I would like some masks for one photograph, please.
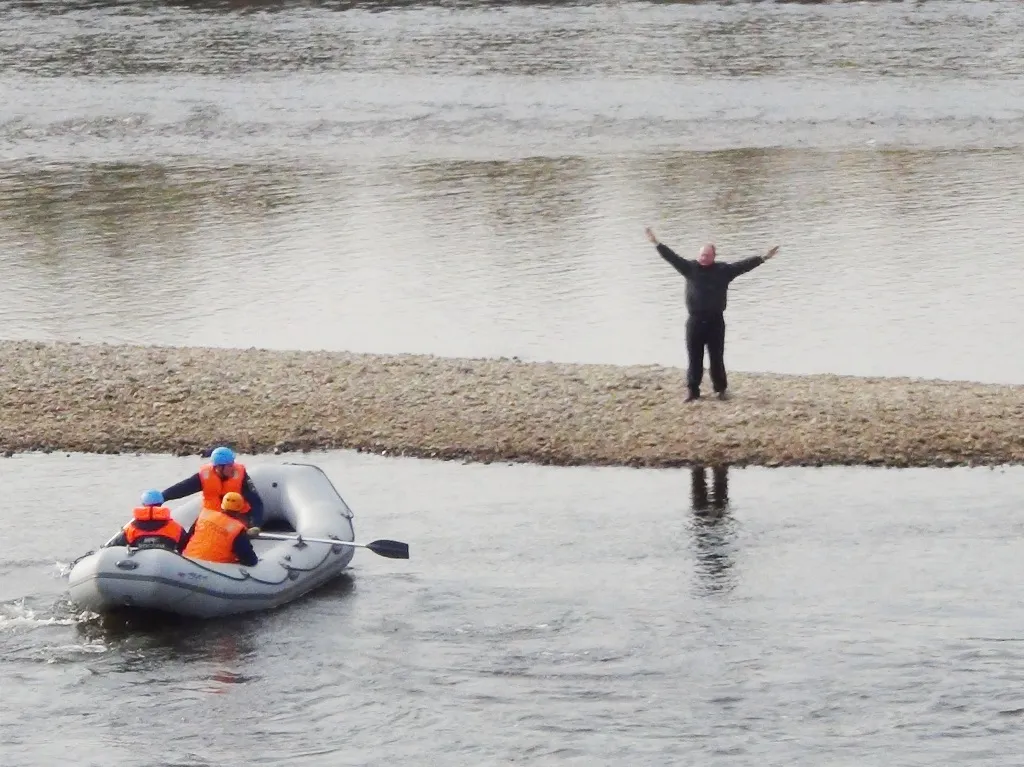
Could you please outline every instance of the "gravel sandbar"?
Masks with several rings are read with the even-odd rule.
[[[950,466],[1024,464],[1024,387],[910,379],[730,373],[731,400],[685,403],[685,371],[680,368],[520,362],[514,359],[455,359],[421,356],[0,341],[0,452],[57,451],[199,454],[222,442],[244,453],[341,448],[430,458],[574,465],[680,466],[693,464]]]

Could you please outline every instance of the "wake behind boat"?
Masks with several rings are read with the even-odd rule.
[[[268,609],[290,602],[339,575],[350,563],[354,554],[353,513],[321,468],[310,464],[287,463],[253,467],[247,472],[264,502],[264,528],[286,540],[257,538],[252,541],[260,561],[252,567],[195,560],[165,549],[137,549],[121,545],[98,549],[77,561],[69,574],[70,599],[82,607],[99,613],[127,609],[152,610],[204,618]],[[186,529],[194,523],[203,505],[200,496],[171,511],[172,517]],[[367,546],[383,556],[407,558],[407,552],[377,551],[376,543],[403,547],[399,542],[380,541]]]

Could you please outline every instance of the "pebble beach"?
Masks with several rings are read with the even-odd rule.
[[[28,451],[200,454],[223,442],[247,454],[344,448],[385,454],[484,462],[503,461],[563,465],[610,465],[662,467],[708,464],[779,466],[874,465],[895,467],[1024,464],[1024,386],[887,378],[730,373],[730,401],[708,397],[686,404],[685,371],[679,368],[523,362],[515,359],[453,359],[423,356],[2,341],[0,345],[0,452],[7,456]]]

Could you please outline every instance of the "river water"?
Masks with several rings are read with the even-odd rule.
[[[687,256],[711,238],[728,260],[782,244],[782,254],[732,286],[727,361],[736,370],[931,376],[1024,384],[1020,331],[1024,318],[1024,2],[729,3],[128,3],[0,1],[0,337],[422,353],[682,365],[683,283],[641,237],[646,224]],[[407,563],[358,552],[349,578],[274,613],[206,623],[126,624],[82,614],[66,601],[66,563],[110,537],[146,485],[165,485],[196,470],[194,458],[26,455],[0,461],[0,763],[6,767],[177,765],[553,764],[848,765],[1014,765],[1024,751],[1024,604],[1021,600],[1022,470],[640,470],[467,465],[333,453],[290,457],[322,464],[353,508],[358,539],[399,538],[412,544]]]
[[[730,297],[728,364],[738,370],[928,376],[1024,384],[1022,326],[1024,163],[1024,4],[1017,2],[730,3],[530,3],[30,2],[0,1],[0,337],[426,353],[586,362],[683,364],[683,281],[642,238],[645,224],[686,256],[713,239],[726,259],[750,256],[779,243],[782,255],[735,284]]]
[[[6,459],[0,566],[0,762],[7,767],[43,767],[73,756],[75,765],[290,765],[481,764],[906,765],[1010,765],[1024,752],[1024,604],[1020,598],[1023,470],[739,469],[690,471],[474,465],[329,453],[255,460],[310,460],[324,467],[354,510],[357,539],[398,538],[411,543],[411,560],[398,562],[358,551],[349,577],[279,611],[224,621],[162,625],[97,620],[67,605],[62,566],[112,535],[136,497],[130,485],[165,484],[195,470],[189,458],[38,455]],[[40,509],[40,488],[46,488],[47,524],[14,510]]]

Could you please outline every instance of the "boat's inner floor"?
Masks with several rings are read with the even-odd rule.
[[[296,531],[289,521],[280,517],[271,516],[265,520],[260,528],[262,531],[283,534],[294,534]]]
[[[261,531],[269,533],[284,534],[296,534],[295,528],[283,514],[275,513],[276,510],[271,508],[265,508],[265,517],[260,527]],[[267,540],[261,541],[257,539],[253,541],[253,544],[258,556],[262,556],[263,552],[268,549],[280,543],[277,541]]]

